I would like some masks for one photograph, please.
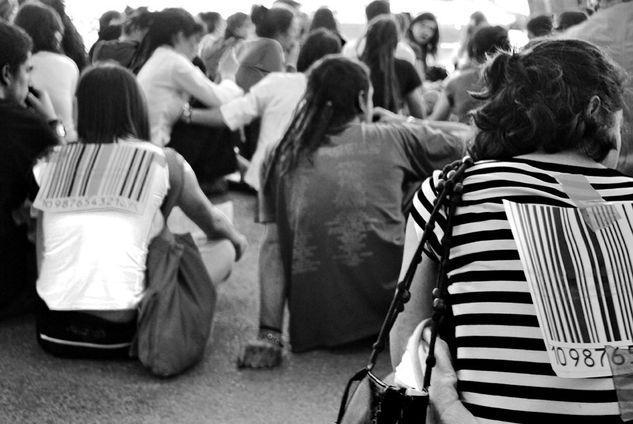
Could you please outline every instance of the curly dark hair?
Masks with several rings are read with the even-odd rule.
[[[520,52],[501,52],[489,61],[484,71],[485,90],[480,93],[471,93],[476,98],[488,101],[474,113],[474,121],[479,130],[469,150],[474,160],[493,159],[507,159],[514,156],[531,153],[541,149],[550,154],[574,148],[597,161],[602,161],[611,149],[615,148],[613,138],[608,134],[616,112],[623,108],[622,88],[626,74],[603,53],[599,47],[581,40],[558,39],[533,41]],[[600,107],[597,113],[588,113],[589,105],[594,95],[600,99]]]

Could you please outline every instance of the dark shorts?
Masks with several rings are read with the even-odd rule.
[[[137,325],[135,320],[123,323],[109,321],[99,317],[77,311],[52,311],[47,308],[44,302],[40,301],[37,310],[37,338],[40,345],[45,351],[56,356],[72,358],[94,358],[98,359],[111,358],[128,358],[130,345],[135,334]]]

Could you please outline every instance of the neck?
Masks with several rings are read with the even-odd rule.
[[[516,156],[519,158],[529,159],[560,164],[563,165],[572,165],[588,167],[603,167],[600,163],[588,157],[582,153],[576,150],[568,150],[555,153],[548,153],[542,150],[538,150],[532,153]]]

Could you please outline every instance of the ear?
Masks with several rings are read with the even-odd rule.
[[[363,90],[359,92],[359,93],[357,101],[358,105],[360,111],[365,115],[368,113],[367,106],[367,100],[366,96],[367,96],[366,92]]]
[[[174,46],[178,45],[183,38],[184,37],[184,33],[183,31],[179,31],[179,32],[173,35],[172,34],[171,42],[172,46]]]
[[[586,108],[585,113],[587,117],[595,118],[597,114],[598,114],[601,107],[601,101],[599,97],[594,95],[590,100]]]
[[[11,83],[13,79],[13,75],[10,70],[10,65],[6,64],[1,68],[0,73],[0,83],[5,86],[9,86]]]

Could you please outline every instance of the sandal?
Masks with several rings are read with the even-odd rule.
[[[282,364],[283,354],[283,344],[281,340],[281,333],[279,332],[266,329],[260,329],[259,334],[257,339],[249,342],[243,349],[237,360],[237,366],[241,368],[268,369],[277,367]]]

